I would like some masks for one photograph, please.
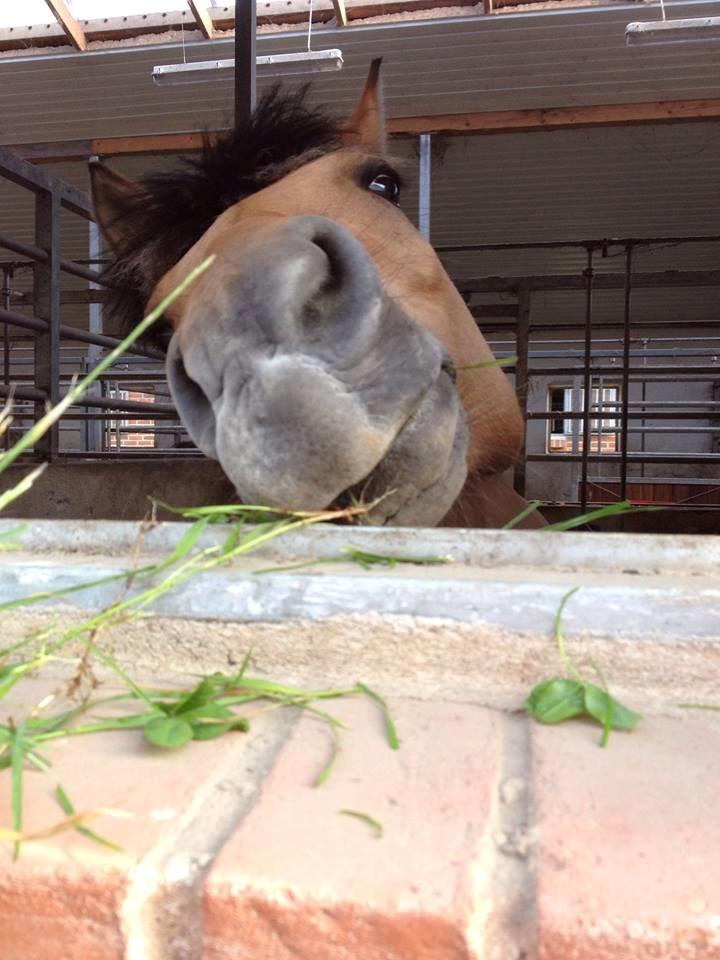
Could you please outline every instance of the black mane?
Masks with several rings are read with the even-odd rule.
[[[249,122],[213,139],[205,135],[200,156],[184,159],[181,166],[169,171],[150,174],[138,181],[144,193],[123,212],[122,219],[126,240],[102,276],[110,287],[106,309],[114,327],[127,332],[141,320],[148,297],[159,280],[202,236],[220,214],[241,199],[282,178],[296,160],[298,164],[341,148],[341,124],[320,109],[308,107],[305,102],[307,87],[288,92],[276,86],[261,98]]]

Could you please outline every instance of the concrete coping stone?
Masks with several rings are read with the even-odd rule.
[[[253,552],[254,558],[271,558],[276,564],[338,556],[349,544],[370,552],[403,555],[435,555],[451,557],[454,565],[493,570],[506,567],[584,571],[600,573],[665,574],[720,576],[720,537],[688,535],[647,535],[641,534],[487,530],[435,528],[429,529],[383,528],[331,525],[318,525],[312,528],[286,534]],[[114,557],[128,556],[138,543],[140,523],[124,521],[73,521],[35,520],[21,524],[17,540],[23,552]],[[143,556],[168,555],[177,545],[189,526],[181,522],[159,523],[143,532],[142,547]],[[231,527],[220,524],[209,526],[198,541],[199,548],[224,542]],[[0,519],[0,538],[19,526],[18,521]]]

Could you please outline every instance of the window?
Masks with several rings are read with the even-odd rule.
[[[153,448],[155,444],[154,426],[156,422],[145,418],[139,419],[128,411],[123,419],[107,421],[107,435],[106,445],[108,449],[126,448],[131,449],[142,449]],[[111,389],[107,395],[112,398],[147,403],[154,403],[155,395],[132,390]]]
[[[581,415],[584,408],[584,388],[563,385],[550,387],[548,391],[548,411],[557,415],[549,419],[547,452],[570,453],[582,452],[583,447],[583,420]],[[591,434],[590,452],[616,452],[618,448],[619,413],[620,389],[618,385],[604,386],[592,388],[592,413],[603,413],[607,415],[592,418],[590,422]]]

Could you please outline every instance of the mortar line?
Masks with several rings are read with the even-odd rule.
[[[267,776],[300,717],[300,712],[287,709],[273,717],[270,731],[235,735],[243,738],[236,750],[221,763],[217,772],[202,785],[178,820],[132,870],[121,910],[121,919],[126,941],[125,960],[201,960],[203,952],[203,900],[206,876],[228,839],[256,804]]]
[[[488,826],[478,860],[482,866],[474,892],[475,908],[467,937],[478,960],[532,960],[537,956],[538,940],[538,900],[534,850],[535,839],[532,741],[528,716],[501,712],[500,717],[500,767],[493,796]]]

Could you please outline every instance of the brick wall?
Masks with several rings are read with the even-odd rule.
[[[135,418],[130,414],[119,422],[124,429],[120,434],[120,448],[138,449],[155,447],[155,435],[147,430],[148,426],[153,427],[156,421]],[[153,403],[155,398],[153,394],[130,390],[119,392],[123,399],[139,402]],[[117,448],[117,433],[111,428],[109,432],[109,446],[112,450]],[[125,428],[137,426],[137,431],[129,431]]]

